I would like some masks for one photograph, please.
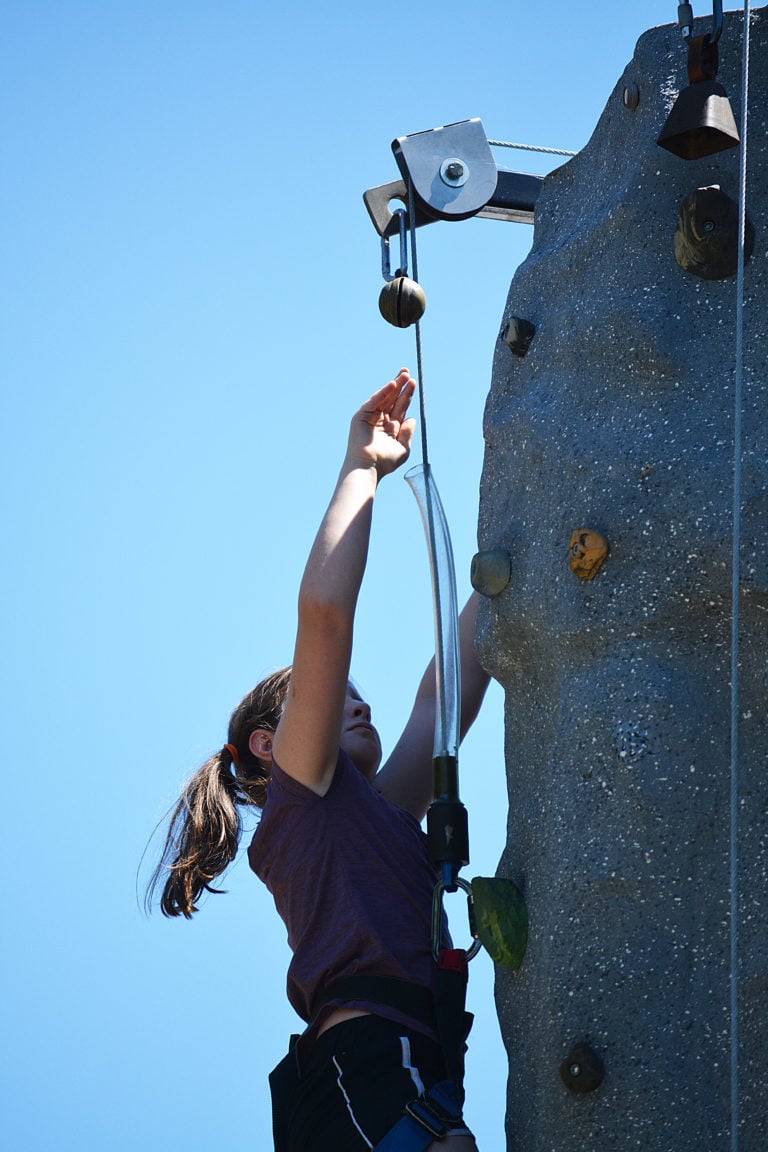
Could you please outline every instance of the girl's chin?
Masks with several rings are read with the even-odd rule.
[[[361,749],[359,746],[351,747],[346,747],[342,745],[343,749],[350,758],[357,769],[367,780],[372,781],[379,767],[381,758],[378,753],[378,749],[368,748]]]

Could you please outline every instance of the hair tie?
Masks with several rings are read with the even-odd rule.
[[[231,758],[233,763],[237,766],[238,762],[238,750],[233,744],[227,743],[223,746],[223,750],[229,751]]]

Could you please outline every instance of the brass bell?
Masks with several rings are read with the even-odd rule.
[[[689,85],[680,92],[657,141],[660,146],[683,159],[697,159],[737,146],[740,142],[738,132],[726,91],[715,78],[719,60],[717,44],[707,33],[693,38],[688,45],[688,69]]]
[[[381,314],[386,321],[399,328],[405,328],[419,320],[425,311],[426,299],[422,287],[415,281],[403,275],[394,278],[384,285],[379,296],[379,307]]]

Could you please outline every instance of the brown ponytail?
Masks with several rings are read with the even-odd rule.
[[[290,676],[290,668],[284,668],[263,680],[242,700],[233,713],[229,723],[227,744],[207,760],[187,783],[171,815],[161,859],[148,885],[147,902],[165,875],[160,903],[163,914],[170,917],[182,915],[189,919],[197,909],[196,903],[203,891],[222,892],[211,884],[228,866],[236,856],[242,831],[241,806],[263,807],[266,799],[269,769],[250,752],[249,737],[256,728],[274,732],[282,713]]]

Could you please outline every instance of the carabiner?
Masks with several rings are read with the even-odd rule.
[[[407,212],[403,207],[393,212],[392,216],[398,219],[400,246],[400,259],[399,266],[395,273],[391,273],[390,254],[390,240],[388,236],[381,236],[382,264],[382,275],[385,281],[390,282],[397,278],[408,274]]]
[[[678,24],[681,29],[684,39],[689,40],[693,35],[693,12],[691,3],[687,2],[678,4]],[[723,27],[723,5],[722,0],[713,0],[713,21],[712,30],[708,37],[711,44],[716,44],[721,35]]]
[[[442,943],[442,914],[443,910],[442,897],[446,887],[444,880],[438,879],[433,892],[432,909],[432,942],[433,956],[437,962]],[[474,914],[472,888],[469,882],[459,877],[455,877],[455,885],[467,894],[468,915],[470,930],[473,942],[465,952],[466,962],[472,960],[480,950],[482,945],[474,921]]]

